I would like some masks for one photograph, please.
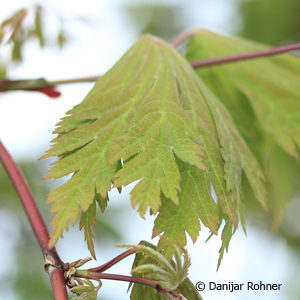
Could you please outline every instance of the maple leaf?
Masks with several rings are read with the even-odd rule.
[[[157,232],[163,233],[174,241],[177,237],[181,245],[185,244],[185,231],[195,240],[200,229],[199,219],[215,234],[222,217],[227,216],[233,224],[237,227],[241,187],[239,183],[242,171],[244,171],[260,202],[265,206],[263,177],[258,164],[240,135],[225,107],[206,87],[184,58],[170,45],[154,37],[147,35],[134,44],[111,70],[101,77],[82,103],[74,107],[60,123],[55,131],[58,135],[53,141],[54,145],[43,158],[57,155],[59,159],[49,171],[47,178],[57,178],[73,173],[70,180],[50,193],[47,203],[54,203],[50,211],[57,213],[51,224],[55,226],[51,236],[50,245],[54,245],[57,239],[68,226],[68,222],[75,223],[81,211],[86,212],[96,199],[101,199],[100,205],[103,212],[107,203],[107,193],[113,187],[119,187],[138,181],[131,193],[131,201],[143,217],[148,207],[155,215],[159,210],[171,220],[171,216],[167,214],[168,206],[175,214],[177,219],[183,218],[183,225],[177,224],[178,230],[177,234],[159,215],[155,224]],[[210,195],[210,183],[218,197],[216,205]],[[192,209],[188,205],[188,198],[196,212],[183,212]],[[193,226],[189,221],[188,215],[196,222]],[[86,234],[91,237],[88,225]],[[92,224],[94,220],[90,219],[86,223]]]
[[[227,107],[238,129],[249,147],[264,167],[265,171],[270,212],[273,218],[273,228],[277,229],[280,224],[286,202],[299,190],[293,183],[293,177],[299,176],[299,165],[292,156],[296,156],[299,145],[300,129],[300,102],[299,79],[300,61],[298,57],[288,54],[257,59],[196,69],[197,73],[209,88]],[[188,44],[186,56],[190,61],[207,59],[262,50],[267,47],[244,39],[223,36],[203,29],[195,30]],[[249,193],[245,196],[251,199],[253,193]],[[247,191],[247,186],[243,186],[243,191]],[[258,169],[252,168],[253,173]],[[253,187],[257,184],[253,181]]]
[[[197,70],[198,74],[205,79],[206,84],[215,91],[218,96],[233,109],[233,113],[240,122],[236,125],[246,125],[244,119],[245,113],[240,111],[244,104],[233,105],[238,93],[244,95],[248,100],[256,116],[263,127],[286,152],[293,156],[297,156],[297,149],[300,145],[300,101],[299,77],[300,63],[300,59],[295,56],[288,54],[284,55],[262,58],[206,68]],[[266,46],[240,38],[227,37],[202,29],[197,29],[190,39],[186,56],[190,60],[197,60],[214,58],[263,50]],[[240,116],[238,119],[238,105],[239,107]]]
[[[171,264],[168,259],[152,246],[142,244],[136,245],[117,245],[120,247],[124,247],[129,248],[133,250],[137,253],[142,253],[147,257],[152,259],[155,263],[145,263],[137,265],[131,270],[132,274],[143,274],[143,277],[151,280],[155,280],[163,288],[168,291],[177,289],[180,284],[184,281],[187,276],[189,265],[190,267],[190,259],[186,251],[173,244],[172,245],[174,249],[174,260]]]

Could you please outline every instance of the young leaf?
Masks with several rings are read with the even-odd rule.
[[[84,280],[85,285],[80,285],[76,286],[71,289],[72,292],[78,294],[79,296],[72,299],[73,300],[97,300],[97,294],[100,287],[95,287],[91,281],[89,280]]]
[[[180,178],[173,151],[183,160],[203,168],[201,160],[202,151],[197,133],[181,106],[175,101],[178,97],[175,78],[172,78],[169,68],[170,64],[166,56],[171,47],[159,40],[146,36],[136,43],[114,67],[104,76],[98,82],[82,103],[69,112],[70,116],[64,118],[56,132],[60,134],[54,139],[55,144],[45,157],[52,156],[60,156],[60,159],[50,171],[47,177],[57,178],[70,173],[75,172],[74,176],[65,184],[52,192],[49,197],[48,202],[56,202],[52,208],[52,212],[59,212],[52,224],[56,226],[52,235],[52,245],[64,229],[68,227],[68,220],[76,221],[80,207],[84,212],[92,202],[95,186],[100,195],[105,198],[112,182],[117,186],[128,184],[135,180],[143,178],[131,193],[133,206],[139,203],[139,211],[142,216],[149,204],[154,212],[158,211],[160,204],[160,191],[177,203]],[[124,161],[136,153],[135,157],[127,162],[121,170],[115,175],[118,161],[122,157]]]
[[[179,205],[176,218],[183,217],[182,208],[187,209],[187,195],[184,186],[189,186],[192,197],[192,205],[197,208],[197,214],[190,214],[197,224],[191,225],[184,215],[184,224],[177,233],[173,231],[171,240],[179,239],[179,243],[185,244],[185,230],[195,239],[200,228],[198,218],[215,233],[217,229],[219,214],[209,194],[208,185],[209,180],[215,190],[222,213],[227,216],[236,227],[238,222],[240,187],[233,184],[234,177],[239,180],[243,169],[253,187],[258,188],[257,197],[264,204],[262,178],[257,163],[236,129],[232,120],[225,108],[205,86],[184,58],[171,46],[153,36],[145,36],[132,46],[116,65],[99,80],[81,104],[75,106],[59,124],[55,132],[59,135],[53,140],[54,144],[44,157],[59,156],[58,160],[49,172],[47,178],[58,178],[73,172],[71,179],[51,193],[47,201],[53,204],[51,211],[57,213],[51,224],[55,226],[51,239],[51,246],[68,226],[68,222],[75,224],[81,209],[84,213],[95,200],[95,193],[106,199],[111,186],[120,187],[139,180],[131,192],[131,201],[133,206],[138,206],[139,213],[143,217],[148,207],[156,214],[161,206],[162,198],[165,206]],[[169,229],[159,225],[157,220],[158,232],[166,231],[167,236]],[[190,170],[186,180],[179,172]],[[120,169],[120,160],[124,163]],[[257,167],[256,173],[252,171]]]
[[[188,278],[186,278],[179,286],[176,292],[184,296],[186,299],[191,300],[202,300],[202,298],[201,296],[195,287],[195,284]]]
[[[160,260],[161,254],[156,251],[156,247],[148,242],[142,241],[136,250],[137,250],[136,256],[133,265],[132,270],[138,270],[139,266],[143,271],[143,266],[151,266],[156,269],[159,266],[164,266],[164,258],[162,264],[160,264]],[[146,286],[138,284],[134,284],[131,293],[130,298],[131,300],[150,299],[158,299],[165,300],[166,298],[160,293],[156,289]],[[186,277],[177,287],[176,292],[181,295],[190,300],[201,300],[201,298],[193,283]],[[179,258],[178,256],[182,253],[177,251],[177,265],[181,265],[178,269],[180,274],[185,267],[185,263],[179,262]],[[134,275],[143,278],[152,278],[151,274],[141,272]],[[169,271],[172,273],[176,265],[176,262],[171,263],[172,269]],[[184,258],[183,262],[187,262],[188,257],[186,253],[184,253]],[[150,247],[152,251],[148,251]],[[151,267],[148,268],[151,269]],[[171,275],[168,276],[171,277]]]
[[[134,274],[143,274],[146,279],[152,280],[156,280],[160,286],[168,291],[175,290],[186,277],[190,263],[190,259],[186,251],[178,248],[178,246],[173,245],[174,249],[174,255],[175,261],[171,263],[158,251],[152,247],[143,245],[120,245],[120,247],[126,247],[132,249],[138,253],[142,253],[148,257],[154,260],[155,263],[141,264],[133,268],[131,272]],[[182,254],[183,254],[183,258],[181,259]]]
[[[294,156],[298,155],[296,150],[300,145],[300,102],[298,101],[300,97],[299,80],[300,60],[295,56],[286,54],[269,58],[263,58],[217,66],[197,70],[198,73],[213,90],[217,92],[218,96],[225,102],[229,103],[234,106],[235,95],[239,92],[247,97],[261,125],[285,151]],[[262,45],[239,38],[226,37],[203,29],[198,29],[190,40],[188,47],[187,56],[188,60],[200,60],[256,51],[264,49]],[[241,123],[244,123],[244,119],[240,119]]]

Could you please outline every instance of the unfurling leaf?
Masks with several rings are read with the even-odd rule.
[[[168,291],[175,290],[186,277],[188,272],[188,269],[190,265],[190,259],[186,251],[181,249],[176,245],[172,245],[174,248],[174,255],[175,261],[171,264],[160,252],[149,246],[140,244],[141,245],[119,245],[120,247],[124,247],[129,248],[133,250],[137,253],[141,253],[146,256],[152,259],[156,263],[147,263],[136,266],[131,270],[132,274],[143,274],[143,277],[152,280],[156,280],[160,286]],[[183,258],[180,257],[183,255]]]
[[[97,294],[100,287],[100,285],[97,287],[96,288],[90,280],[84,280],[85,285],[79,285],[72,288],[71,291],[76,294],[80,296],[73,298],[71,299],[73,300],[97,300]]]
[[[254,190],[257,198],[265,207],[263,176],[258,164],[236,128],[228,112],[219,100],[210,92],[187,62],[173,47],[154,37],[147,35],[134,44],[111,70],[101,77],[82,103],[74,107],[58,125],[52,147],[44,157],[56,156],[60,158],[49,171],[47,178],[57,178],[73,173],[70,180],[50,193],[47,203],[53,203],[51,212],[57,213],[52,222],[54,229],[51,236],[51,246],[61,236],[64,229],[68,229],[68,222],[75,223],[81,211],[85,213],[97,198],[107,199],[107,193],[113,187],[119,187],[138,181],[131,192],[131,202],[143,218],[149,207],[153,213],[161,212],[155,223],[154,235],[161,233],[172,242],[176,241],[182,247],[186,244],[185,233],[187,232],[195,242],[200,228],[199,220],[215,234],[223,218],[228,218],[237,227],[240,207],[241,189],[240,183],[243,170]],[[211,187],[218,197],[216,203],[211,196]]]
[[[194,285],[187,277],[188,268],[190,264],[189,258],[185,250],[182,250],[173,245],[174,249],[174,260],[170,262],[158,251],[157,251],[155,246],[147,242],[143,241],[138,246],[132,245],[124,245],[121,247],[128,247],[136,251],[136,256],[132,268],[132,272],[135,276],[155,281],[168,291],[176,289],[176,293],[180,294],[190,300],[202,300]],[[134,284],[131,291],[130,300],[148,299],[158,299],[165,300],[166,298],[154,288],[138,284]],[[170,294],[170,299],[174,299],[171,296]],[[130,283],[129,287],[131,287]]]

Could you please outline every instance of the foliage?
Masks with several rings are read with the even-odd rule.
[[[52,222],[54,226],[50,245],[54,245],[57,239],[68,226],[69,220],[74,225],[81,211],[86,212],[96,199],[101,202],[103,211],[107,203],[107,193],[112,187],[120,187],[139,180],[131,192],[131,202],[134,207],[138,205],[139,214],[143,217],[149,206],[152,213],[160,213],[155,222],[154,236],[164,232],[164,236],[172,242],[184,247],[186,243],[185,232],[195,241],[200,229],[199,219],[215,234],[223,218],[236,226],[241,209],[241,176],[243,170],[257,198],[266,209],[265,191],[263,183],[263,175],[257,162],[236,128],[229,113],[222,104],[208,89],[185,60],[168,44],[152,36],[145,36],[132,46],[116,65],[100,79],[82,103],[72,109],[60,123],[55,131],[58,135],[53,141],[54,145],[43,158],[59,155],[59,159],[49,171],[47,178],[57,178],[73,173],[70,180],[50,193],[48,202],[53,204],[51,211],[57,213]],[[159,247],[164,250],[167,257],[171,258],[173,251],[162,238]],[[218,198],[217,205],[212,198],[210,191],[210,182]],[[85,225],[95,222],[85,214]],[[87,243],[92,247],[91,234],[86,234]]]
[[[69,181],[51,192],[48,202],[53,203],[51,211],[57,213],[51,224],[55,226],[52,234],[51,245],[60,237],[70,221],[74,225],[78,219],[91,253],[95,259],[93,225],[95,227],[97,204],[103,214],[108,204],[108,192],[114,187],[121,191],[123,185],[136,184],[131,193],[132,206],[137,208],[141,216],[145,217],[147,210],[156,215],[153,236],[161,236],[157,247],[145,242],[137,246],[126,245],[137,252],[132,271],[135,276],[156,282],[166,290],[174,290],[188,299],[201,299],[193,284],[187,277],[190,260],[184,249],[187,232],[195,243],[202,224],[210,229],[211,235],[217,234],[223,225],[218,268],[240,221],[245,231],[244,202],[255,197],[266,210],[271,209],[274,229],[278,229],[286,203],[299,189],[300,169],[298,160],[300,141],[299,71],[300,61],[291,55],[200,69],[195,72],[189,65],[188,61],[212,58],[264,49],[265,46],[240,39],[225,37],[203,30],[196,30],[190,39],[184,58],[166,43],[152,36],[145,36],[132,46],[114,67],[102,77],[80,105],[74,107],[58,125],[53,146],[44,157],[58,156],[58,160],[49,172],[47,178],[58,178],[71,174]],[[22,26],[27,13],[24,8],[1,24],[0,41],[13,42],[12,59],[20,60],[24,43],[28,37],[36,37],[41,48],[46,44],[43,28],[43,8],[38,5],[35,9],[34,26],[27,31]],[[134,284],[131,293],[131,299],[165,299],[157,290],[143,285]],[[88,279],[71,290],[79,295],[76,299],[96,299],[98,290]],[[16,285],[31,285],[34,277],[27,275],[28,266],[19,269]],[[56,39],[60,46],[66,41],[61,31]],[[146,27],[156,31],[156,24],[149,23]],[[41,291],[37,290],[37,295],[29,295],[38,298]],[[271,2],[264,0],[267,9]],[[167,28],[166,37],[173,30]],[[0,69],[0,78],[6,73]],[[158,10],[165,10],[164,6],[158,6]],[[270,43],[275,40],[270,35]]]
[[[183,252],[183,260],[181,256],[181,251],[178,247],[173,245],[174,249],[174,255],[175,261],[169,262],[161,253],[157,251],[155,246],[143,240],[138,246],[128,246],[136,251],[136,256],[133,263],[132,272],[134,275],[139,277],[154,280],[158,280],[158,283],[167,290],[174,290],[185,297],[190,300],[202,300],[198,292],[187,276],[188,268],[190,264],[190,260],[185,250]],[[138,284],[134,284],[132,288],[130,298],[131,300],[148,299],[165,299],[158,291],[150,287]],[[131,287],[131,283],[129,287]]]
[[[95,287],[91,281],[89,280],[84,280],[84,284],[86,285],[79,285],[71,289],[72,292],[78,294],[79,296],[72,299],[75,300],[96,300],[99,287]]]
[[[261,164],[268,183],[267,187],[269,206],[273,216],[274,228],[278,228],[282,217],[283,210],[288,199],[299,190],[294,181],[295,176],[299,177],[299,163],[292,157],[297,157],[300,144],[300,102],[296,99],[300,99],[299,80],[300,59],[287,54],[270,58],[265,58],[231,64],[216,66],[209,68],[198,69],[197,72],[207,85],[229,110],[237,127],[247,144]],[[222,36],[202,29],[195,32],[188,45],[186,56],[189,60],[198,60],[218,57],[261,50],[263,46],[246,40]]]
[[[187,275],[188,269],[190,265],[190,260],[186,252],[184,252],[183,260],[181,260],[181,252],[179,248],[173,245],[174,251],[175,263],[172,265],[160,252],[156,251],[153,247],[145,245],[122,245],[122,247],[126,247],[136,251],[136,253],[141,253],[155,261],[155,264],[147,263],[140,264],[137,262],[131,271],[133,275],[134,274],[142,274],[148,279],[155,280],[162,287],[168,291],[175,290],[185,279]]]

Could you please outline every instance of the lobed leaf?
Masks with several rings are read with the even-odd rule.
[[[299,119],[300,105],[299,80],[300,60],[295,56],[287,54],[221,65],[212,66],[208,68],[200,68],[195,71],[210,89],[227,107],[239,131],[249,147],[258,159],[264,168],[266,178],[269,207],[273,220],[273,229],[278,228],[287,202],[299,189],[292,184],[294,175],[299,174],[299,165],[288,155],[297,156],[297,147],[299,147],[299,136],[300,124]],[[189,60],[200,60],[261,50],[267,47],[239,38],[226,37],[201,29],[194,33],[188,45],[186,55]],[[257,193],[261,188],[257,189],[254,187],[262,187],[257,180],[252,180],[252,189]],[[259,169],[252,164],[253,168],[245,168],[253,173]],[[259,199],[263,199],[263,192],[259,195],[255,194]],[[244,184],[243,191],[248,190]],[[247,197],[252,198],[251,192]]]
[[[68,222],[75,223],[81,211],[85,213],[96,199],[103,213],[107,203],[107,194],[112,186],[118,188],[136,181],[137,183],[131,192],[131,201],[143,218],[149,206],[152,213],[161,212],[155,221],[154,236],[163,233],[164,237],[183,246],[186,242],[185,233],[187,232],[195,242],[200,228],[199,218],[212,232],[216,233],[222,218],[228,218],[237,227],[240,211],[241,175],[244,171],[260,202],[265,206],[263,176],[258,164],[237,130],[230,115],[222,104],[201,81],[185,59],[168,44],[149,35],[142,38],[130,48],[117,64],[100,79],[82,102],[67,113],[56,129],[57,136],[52,147],[43,158],[56,155],[60,158],[49,171],[47,178],[58,178],[69,174],[73,174],[70,180],[49,194],[48,202],[53,203],[51,211],[57,213],[51,224],[55,226],[51,238],[52,246],[61,235],[64,229],[68,229]],[[89,248],[92,248],[90,225],[95,222],[84,215],[82,223],[86,223]],[[217,203],[211,197],[211,186],[217,195]]]
[[[300,102],[299,104],[300,92],[299,87],[300,81],[299,77],[300,61],[296,56],[286,54],[269,58],[262,58],[248,61],[244,61],[197,70],[198,73],[213,90],[217,92],[221,99],[232,107],[238,120],[246,125],[243,118],[245,112],[238,118],[238,107],[233,103],[238,93],[244,95],[248,100],[261,125],[287,153],[293,156],[297,156],[297,149],[300,145]],[[206,30],[200,29],[193,34],[188,46],[187,57],[190,60],[198,60],[263,50],[265,46],[239,38],[226,37]]]

